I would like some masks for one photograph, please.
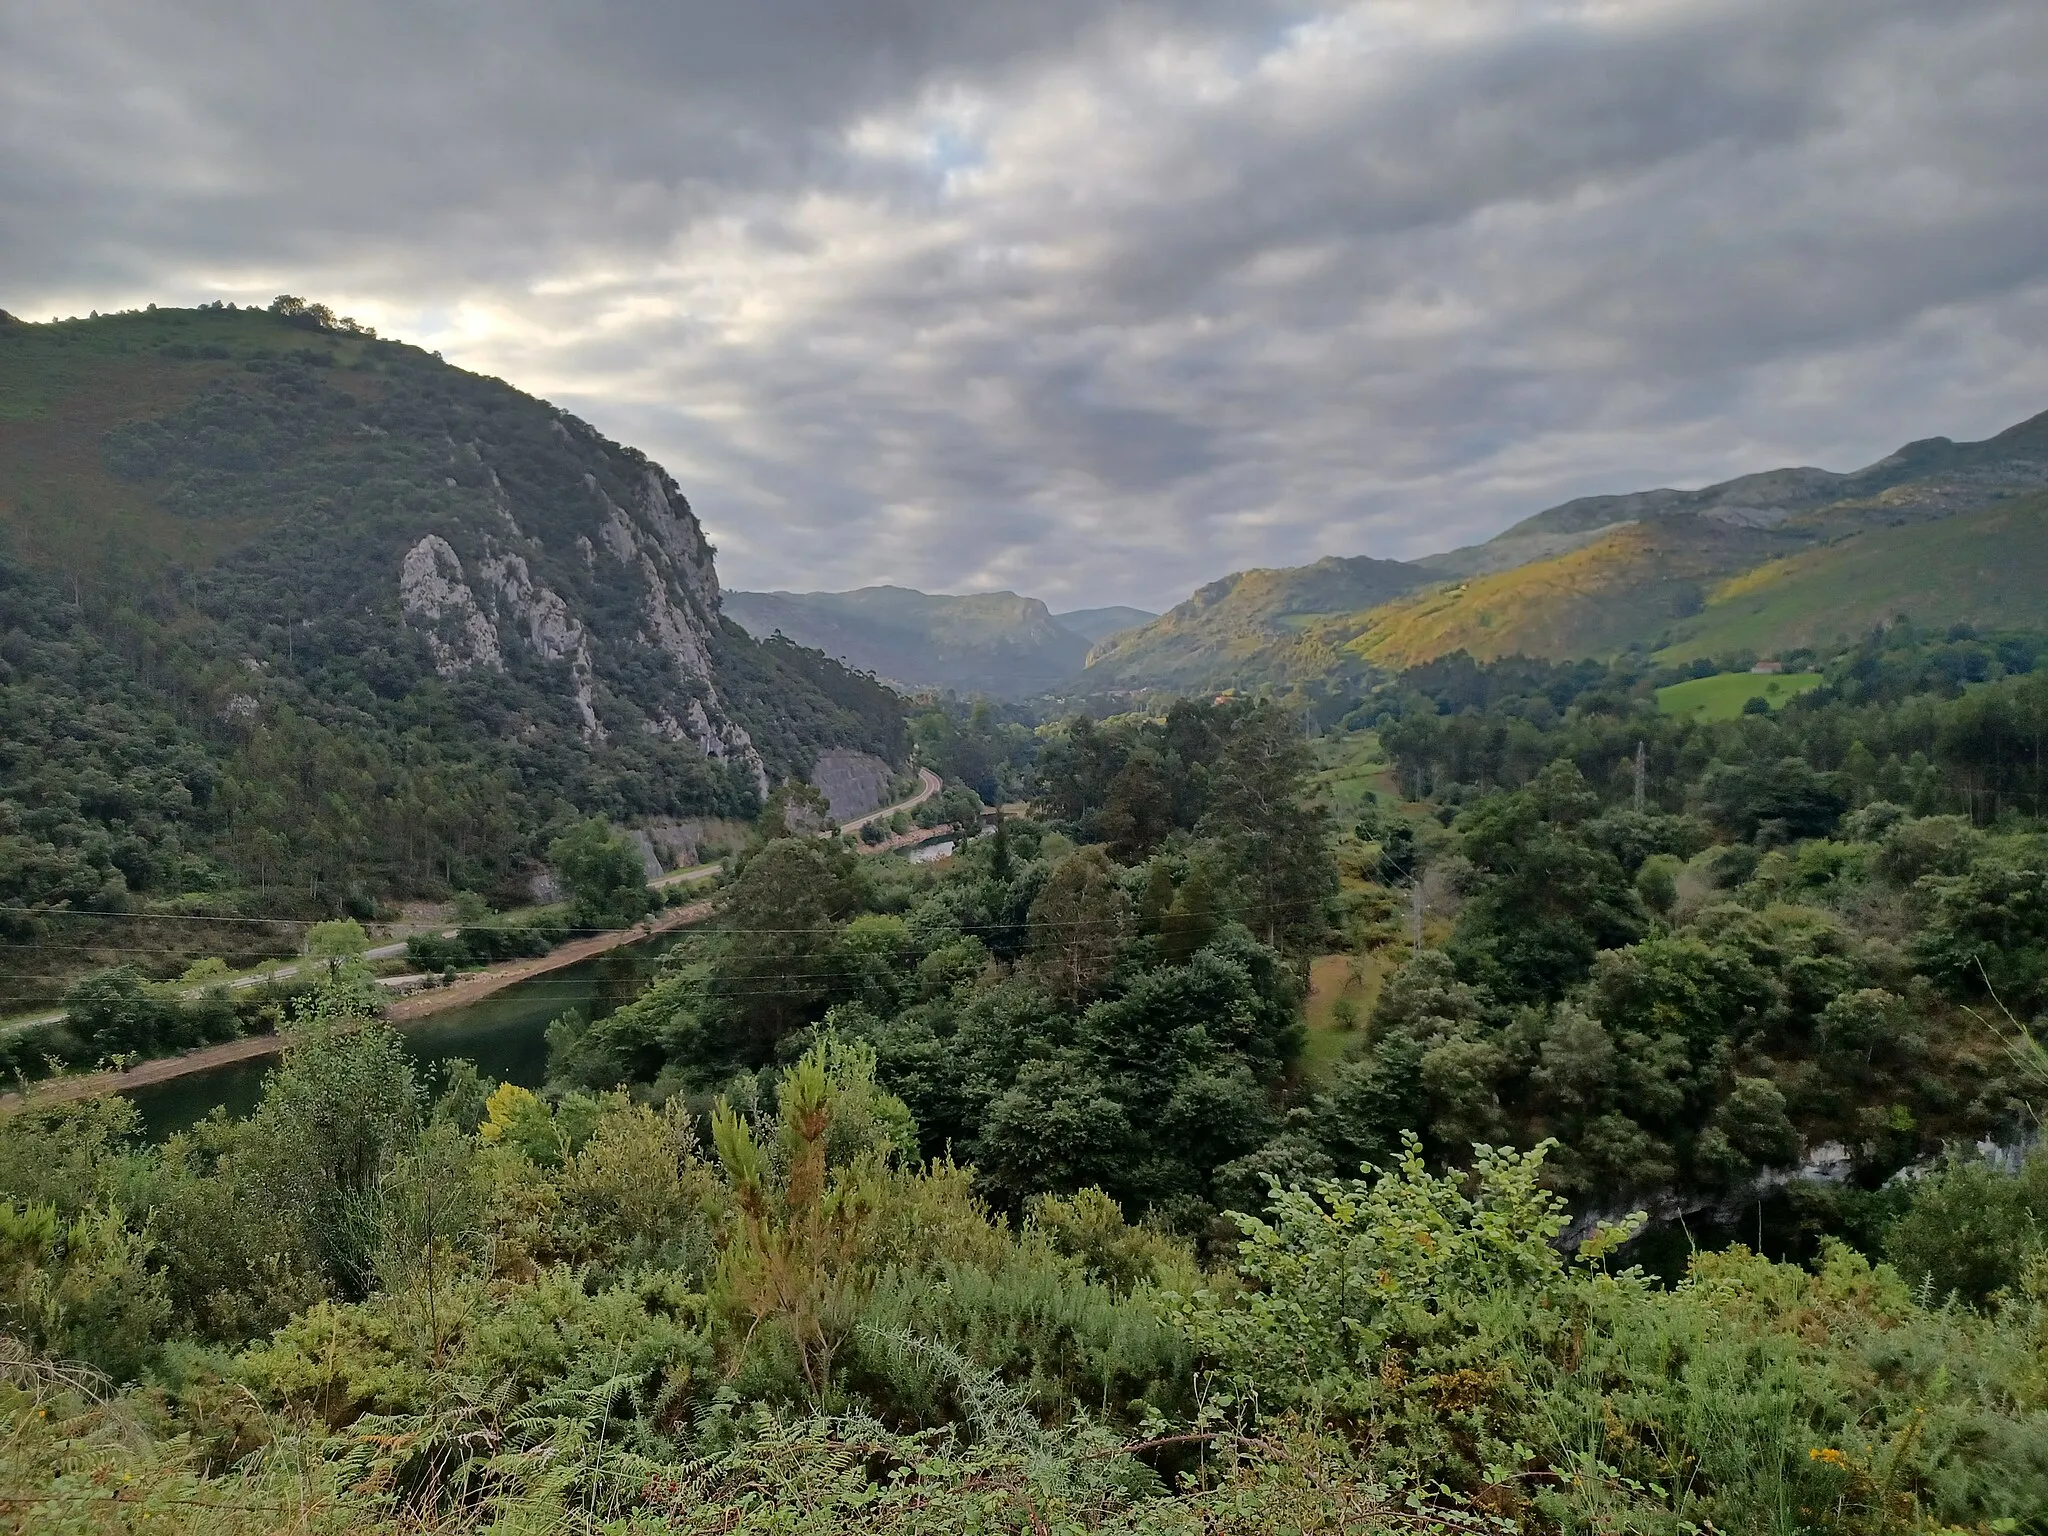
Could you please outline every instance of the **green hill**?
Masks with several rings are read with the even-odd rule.
[[[1020,698],[1050,688],[1078,671],[1088,651],[1089,639],[1057,622],[1042,601],[1008,592],[937,596],[897,586],[876,586],[844,592],[729,592],[724,612],[755,636],[778,634],[911,691],[936,690]]]
[[[1704,611],[1676,625],[1665,649],[1673,657],[1721,655],[1744,650],[1767,652],[1852,638],[1902,613],[1923,626],[1944,627],[1961,622],[1979,625],[2048,628],[2048,492],[1940,520],[1866,531],[1750,569],[1719,584],[1710,594]]]
[[[1565,658],[1610,654],[1698,609],[1709,584],[1798,546],[1780,532],[1724,523],[1689,513],[1623,525],[1563,554],[1457,583],[1434,586],[1361,615],[1324,622],[1313,635],[1334,651],[1377,668],[1402,668],[1462,649],[1480,660],[1520,653]]]
[[[1691,491],[1671,489],[1582,498],[1536,513],[1484,544],[1421,559],[1419,566],[1447,577],[1478,575],[1561,553],[1623,523],[1690,515],[1741,526],[1768,528],[1791,524],[1809,537],[1942,518],[2026,490],[2048,486],[2048,413],[2043,413],[1981,442],[1959,443],[1940,437],[1917,441],[1860,470],[1838,473],[1810,467],[1772,469]]]
[[[1246,571],[1212,584],[1159,620],[1095,648],[1085,677],[1102,688],[1290,686],[1316,679],[1355,681],[1374,670],[1412,666],[1461,649],[1482,660],[1519,653],[1557,658],[1609,656],[1633,646],[1660,648],[1671,658],[1783,649],[1847,636],[1901,612],[1927,623],[2034,624],[2048,622],[2042,579],[2048,555],[2038,511],[2048,480],[2048,412],[1980,442],[1923,439],[1859,471],[1781,468],[1690,491],[1667,489],[1579,499],[1535,514],[1488,542],[1409,563],[1332,559],[1299,569]],[[1352,572],[1363,589],[1346,602]]]
[[[905,731],[895,696],[794,644],[756,642],[724,617],[712,550],[681,492],[660,466],[546,403],[305,306],[280,311],[156,310],[43,326],[0,320],[0,906],[252,903],[318,910],[464,886],[515,894],[550,832],[581,812],[627,819],[746,812],[773,781],[805,772],[817,751],[838,745],[902,757]]]
[[[1304,567],[1244,571],[1210,584],[1149,624],[1108,637],[1088,655],[1085,682],[1097,688],[1225,688],[1286,681],[1320,674],[1337,664],[1337,658],[1304,639],[1320,619],[1374,607],[1429,580],[1428,574],[1402,562],[1332,557]]]
[[[1771,710],[1821,685],[1825,679],[1822,673],[1763,673],[1744,671],[1698,677],[1657,689],[1655,694],[1659,712],[1709,723],[1738,719],[1752,702],[1760,699]]]

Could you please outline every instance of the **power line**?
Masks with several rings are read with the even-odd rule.
[[[839,932],[850,919],[790,928],[744,928],[722,925],[700,928],[694,923],[680,924],[671,929],[646,931],[645,938],[677,937],[704,939],[727,935],[770,936],[812,935]],[[0,906],[0,912],[23,912],[56,917],[74,916],[141,921],[178,920],[201,922],[230,921],[254,923],[280,922],[310,924],[322,920],[254,918],[214,919],[178,914],[140,914],[65,908],[31,908]],[[1021,919],[956,924],[962,933],[1014,930],[1039,931],[1050,928],[1095,926],[1094,919],[1037,920]],[[1322,897],[1245,904],[1243,910],[1257,915],[1322,904]],[[596,936],[642,933],[644,922],[607,927],[562,927],[565,936]],[[555,928],[554,923],[536,923],[529,925],[464,925],[477,931],[516,933]],[[0,949],[29,947],[34,941],[0,943]],[[893,914],[856,913],[855,917]],[[429,930],[437,937],[444,930]],[[390,938],[386,943],[406,942]]]

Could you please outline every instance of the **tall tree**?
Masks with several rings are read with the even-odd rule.
[[[1113,969],[1116,945],[1128,923],[1129,903],[1103,850],[1090,847],[1071,854],[1055,868],[1029,910],[1033,970],[1050,993],[1076,1007],[1098,991]]]
[[[1323,901],[1336,891],[1336,874],[1326,849],[1327,817],[1321,809],[1305,802],[1306,779],[1313,765],[1311,753],[1294,719],[1271,704],[1261,704],[1236,721],[1215,763],[1202,831],[1220,840],[1239,886],[1247,925],[1273,945],[1305,939],[1324,927]]]
[[[862,909],[862,884],[855,856],[836,842],[813,838],[780,838],[746,860],[730,892],[707,986],[707,1024],[722,1046],[737,1058],[755,1064],[768,1060],[781,1037],[815,1020],[839,995],[846,979],[839,952],[843,925]]]

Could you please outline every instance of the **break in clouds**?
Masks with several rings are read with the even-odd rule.
[[[1409,557],[1477,539],[1568,495],[1704,482],[1789,461],[1853,468],[1918,435],[1983,436],[2048,405],[2048,7],[2033,0],[1389,0],[1348,5],[1071,3],[1066,0],[613,0],[606,2],[17,0],[0,12],[0,305],[28,317],[297,291],[560,402],[665,462],[692,495],[732,586],[844,587],[883,579],[942,591],[1007,586],[1064,604],[1169,603],[1228,569],[1343,553]]]

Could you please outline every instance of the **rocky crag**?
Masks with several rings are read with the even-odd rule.
[[[15,904],[252,889],[273,908],[282,889],[316,907],[447,888],[518,891],[564,823],[594,813],[631,826],[749,815],[775,783],[808,776],[821,753],[839,749],[901,764],[909,749],[902,700],[880,684],[787,639],[756,640],[726,617],[711,545],[680,488],[658,464],[553,405],[302,304],[270,310],[154,310],[50,324],[0,323],[0,585],[0,636],[19,629],[21,664],[0,672],[22,722],[109,721],[107,741],[59,771],[46,750],[0,758],[0,826],[42,826],[9,867],[30,873],[0,889]]]

